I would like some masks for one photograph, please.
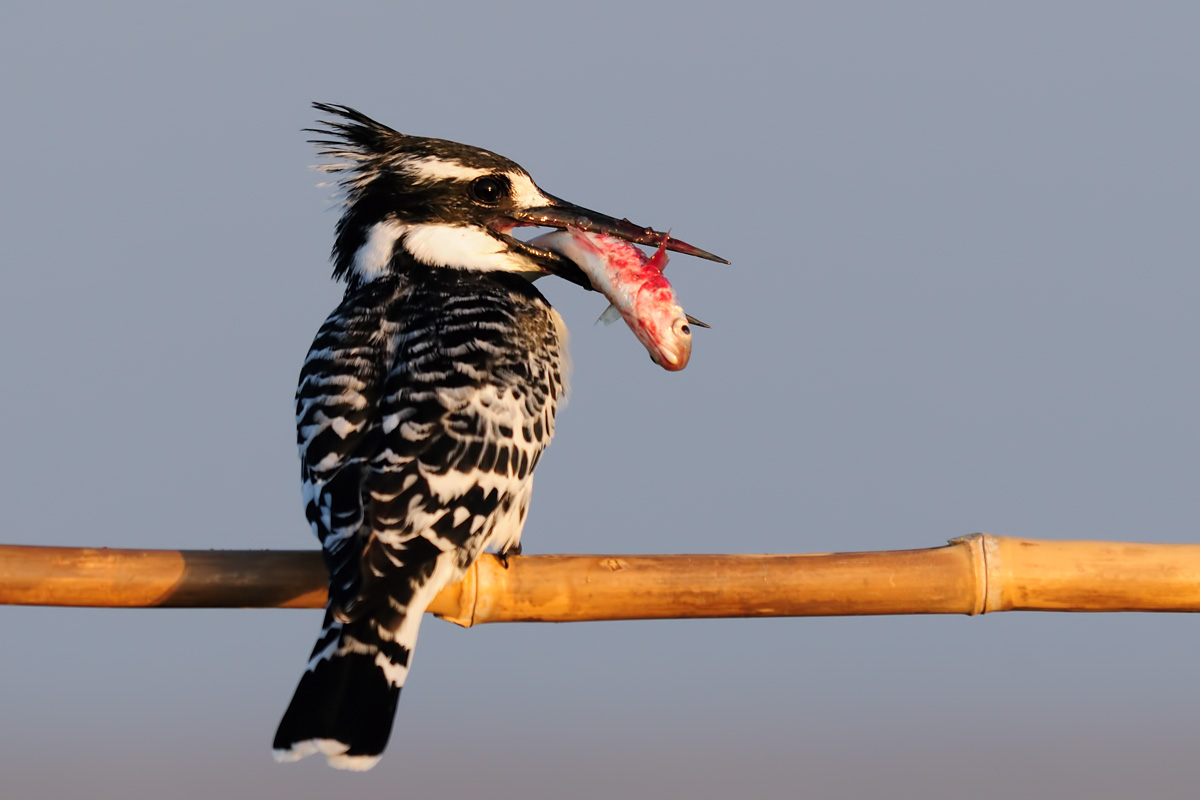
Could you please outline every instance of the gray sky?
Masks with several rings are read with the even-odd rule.
[[[1,491],[7,542],[130,547],[315,548],[300,505],[291,400],[301,358],[339,293],[325,259],[336,217],[304,136],[312,99],[350,104],[404,131],[481,145],[522,162],[547,192],[664,229],[733,260],[730,268],[677,256],[670,273],[687,309],[715,327],[697,333],[691,365],[680,375],[661,371],[624,327],[593,327],[604,301],[563,282],[540,284],[571,324],[575,391],[538,476],[525,552],[799,552],[926,547],[975,530],[1021,537],[1196,541],[1200,384],[1196,370],[1200,189],[1200,15],[1191,4],[1033,3],[652,4],[465,4],[330,3],[64,5],[8,0],[0,22],[5,191],[0,193]],[[0,761],[6,798],[246,797],[327,798],[345,790],[411,797],[895,797],[1195,797],[1200,631],[1188,615],[1065,615],[508,625],[466,631],[428,619],[387,757],[366,776],[270,761],[269,743],[320,626],[318,612],[0,609],[6,642],[0,696]]]

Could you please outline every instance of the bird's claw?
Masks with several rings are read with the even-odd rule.
[[[509,569],[509,556],[519,556],[522,550],[521,545],[517,544],[510,548],[497,554],[497,558],[504,569]]]

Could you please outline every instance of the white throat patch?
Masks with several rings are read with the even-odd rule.
[[[368,232],[366,242],[355,252],[351,272],[361,283],[369,282],[387,274],[389,264],[392,258],[396,241],[405,234],[409,227],[394,220],[390,220],[374,224]]]
[[[401,245],[420,263],[437,267],[450,267],[483,271],[538,272],[542,271],[537,265],[521,254],[510,251],[505,243],[497,239],[484,229],[476,226],[464,226],[441,223],[408,225]]]

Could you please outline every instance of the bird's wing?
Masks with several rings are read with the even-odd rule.
[[[383,391],[387,358],[386,338],[380,330],[380,309],[395,287],[380,284],[349,294],[320,328],[302,368],[296,396],[297,427],[306,515],[320,541],[331,577],[330,588],[331,608],[336,608],[357,594],[366,518],[361,489],[365,466],[377,447],[379,402]]]
[[[532,471],[552,434],[555,397],[545,351],[534,354],[516,330],[522,323],[517,310],[485,295],[472,301],[457,301],[451,312],[427,313],[432,305],[412,299],[379,406],[379,442],[364,479],[369,532],[362,556],[362,583],[358,596],[344,612],[357,618],[367,611],[386,627],[389,607],[396,613],[396,624],[420,588],[430,583],[436,589],[458,578],[484,548],[506,550],[518,544],[527,511]],[[548,306],[537,311],[549,318]]]

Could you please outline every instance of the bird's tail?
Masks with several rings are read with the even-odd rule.
[[[362,771],[374,767],[384,750],[392,728],[397,702],[408,672],[423,609],[412,609],[393,625],[383,625],[373,615],[345,623],[338,621],[332,611],[327,611],[324,628],[290,704],[279,725],[273,744],[276,761],[293,761],[318,752],[324,754],[332,767]]]

